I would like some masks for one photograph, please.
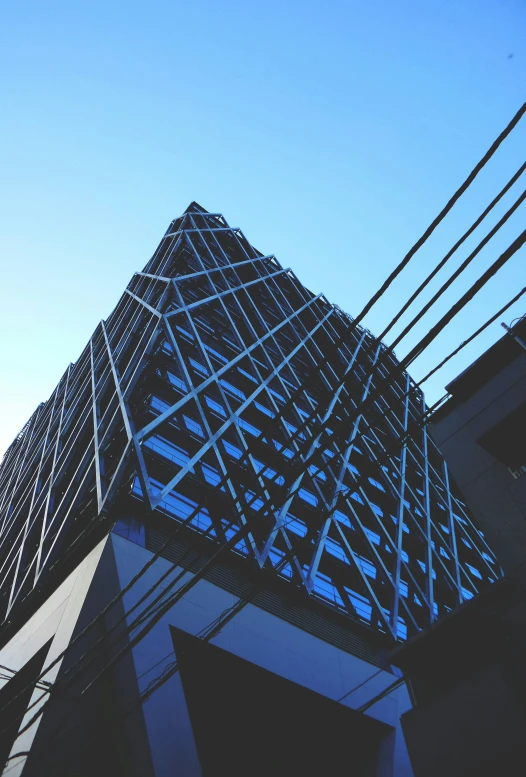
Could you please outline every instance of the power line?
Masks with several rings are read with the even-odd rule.
[[[523,246],[526,241],[526,230],[524,230],[515,240],[481,276],[470,288],[432,328],[428,334],[421,342],[425,341],[427,345],[435,339],[445,327],[468,303],[480,290],[506,263]],[[419,342],[402,361],[408,366],[419,356],[423,349]]]
[[[389,347],[390,350],[394,350],[399,343],[422,318],[436,302],[471,263],[482,250],[522,204],[526,198],[526,189],[497,223],[487,234],[450,277],[424,306],[412,320],[397,337]]]
[[[364,318],[378,300],[387,290],[407,265],[415,254],[427,240],[460,198],[511,132],[518,123],[526,111],[526,101],[517,112],[505,129],[499,135],[482,158],[473,169],[464,182],[457,190],[421,237],[413,246],[403,259],[365,306],[355,320],[357,324]]]
[[[476,229],[520,177],[526,169],[526,161],[512,177],[499,193],[470,227],[455,244],[445,256],[435,267],[432,271],[394,317],[388,325],[377,338],[382,341],[387,334],[397,322],[423,290],[445,265],[457,250]]]
[[[464,341],[441,362],[426,375],[417,385],[420,385],[426,381],[469,344],[480,334],[493,323],[526,293],[526,287],[523,287],[521,291],[507,303],[483,325]]]

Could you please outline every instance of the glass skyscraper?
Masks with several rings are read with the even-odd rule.
[[[446,464],[425,428],[425,398],[388,348],[341,309],[305,288],[291,269],[254,249],[239,229],[230,227],[224,218],[193,203],[182,216],[172,222],[144,271],[135,274],[111,315],[99,324],[79,359],[69,366],[50,398],[39,407],[7,451],[0,469],[0,599],[2,620],[11,624],[32,611],[111,529],[146,548],[154,549],[180,525],[177,541],[207,554],[224,545],[222,563],[242,564],[303,592],[343,615],[402,641],[465,601],[500,575],[495,559],[449,479]]]

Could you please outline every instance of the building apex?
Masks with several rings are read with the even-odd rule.
[[[210,213],[198,203],[196,201],[192,201],[182,214],[184,215],[190,213],[196,213],[194,212],[205,214]]]

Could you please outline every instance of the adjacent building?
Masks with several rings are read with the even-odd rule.
[[[524,657],[526,650],[526,589],[524,576],[511,576],[499,579],[496,584],[396,649],[390,658],[403,672],[410,688],[412,708],[401,715],[401,722],[415,777],[488,777],[520,773],[525,754],[524,732],[526,725],[526,668]]]
[[[526,562],[526,319],[522,318],[489,349],[446,387],[450,397],[433,416],[430,428],[434,438],[447,460],[452,475],[473,515],[494,550],[506,574],[514,573],[518,566]]]
[[[500,568],[465,503],[453,487],[447,467],[424,422],[425,398],[391,352],[342,310],[305,288],[291,270],[253,248],[240,230],[194,203],[170,226],[143,272],[136,273],[109,318],[99,324],[80,358],[68,367],[49,400],[39,407],[4,456],[0,472],[0,662],[5,672],[0,690],[0,753],[11,775],[212,775],[340,773],[342,762],[356,775],[412,775],[399,717],[412,706],[406,684],[387,656],[393,647],[425,630],[497,580]]]

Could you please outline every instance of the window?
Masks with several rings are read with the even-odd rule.
[[[202,428],[200,424],[188,416],[184,415],[183,418],[186,426],[189,431],[198,436],[204,437],[204,433]]]
[[[225,536],[228,542],[239,530],[239,527],[234,525],[228,526],[228,522],[222,521],[225,531]],[[248,555],[248,549],[245,541],[246,540],[242,539],[234,545],[234,550],[244,555]]]
[[[377,570],[373,563],[367,559],[363,557],[358,555],[356,556],[358,563],[366,575],[374,579],[376,578]]]
[[[274,547],[269,551],[269,557],[271,562],[274,567],[280,565],[280,569],[279,574],[290,579],[292,576],[292,569],[289,563],[283,564],[283,559],[286,553]]]
[[[246,431],[253,436],[258,437],[262,434],[261,430],[256,427],[248,422],[240,418],[238,418],[239,427]]]
[[[284,424],[288,431],[293,435],[297,432],[297,428],[286,420],[284,420]],[[301,432],[297,436],[302,439],[306,439],[304,434],[305,433]]]
[[[417,559],[417,562],[423,572],[426,573],[427,569],[427,568],[426,564],[422,561]],[[432,579],[436,580],[436,573],[433,569],[432,572]]]
[[[255,511],[259,511],[264,505],[263,500],[255,495],[255,493],[249,490],[245,494],[247,501],[249,507]]]
[[[339,510],[335,510],[333,515],[334,519],[342,523],[350,528],[353,528],[350,520],[349,517]]]
[[[243,392],[228,382],[223,379],[220,379],[220,383],[227,393],[239,399],[245,400],[246,396]]]
[[[164,457],[183,467],[188,463],[190,457],[186,451],[176,445],[161,437],[153,436],[144,441],[144,446],[154,451]]]
[[[224,408],[217,402],[205,394],[205,399],[206,403],[210,408],[213,412],[223,417],[226,417],[226,412]]]
[[[316,496],[309,491],[301,487],[298,492],[298,496],[306,502],[314,506],[318,505],[318,500]]]
[[[310,465],[308,469],[308,470],[311,475],[311,476],[316,477],[321,480],[324,481],[327,479],[325,473],[318,468],[318,467],[314,465]]]
[[[257,378],[256,378],[240,367],[237,367],[238,371],[247,378],[253,382],[257,384],[258,382]]]
[[[468,563],[466,563],[466,567],[468,568],[472,575],[481,580],[482,580],[482,576],[478,569]]]
[[[402,527],[402,531],[406,533],[410,533],[409,527],[404,523]],[[398,525],[398,518],[392,515],[391,514],[391,518],[394,524],[397,525]]]
[[[344,550],[340,544],[336,541],[329,537],[327,537],[325,541],[325,550],[337,558],[346,563],[351,564]]]
[[[218,471],[212,467],[208,465],[203,463],[202,465],[202,470],[206,481],[210,484],[214,486],[218,485],[221,479],[220,475]]]
[[[370,621],[372,613],[372,607],[368,599],[364,597],[360,594],[346,587],[344,587],[358,616],[368,622]]]
[[[207,345],[204,345],[205,350],[214,357],[218,360],[224,363],[228,363],[228,359],[220,353],[211,347]]]
[[[380,536],[375,532],[369,529],[365,528],[364,527],[364,531],[368,538],[373,544],[380,545]]]
[[[170,383],[175,386],[183,392],[186,393],[187,391],[186,385],[184,381],[179,377],[168,371],[167,373],[167,377]]]
[[[291,531],[301,537],[306,536],[307,532],[307,528],[306,524],[302,521],[293,516],[292,514],[288,513],[286,517],[285,526],[287,530]]]
[[[176,328],[183,338],[184,339],[190,342],[191,342],[195,339],[193,335],[190,332],[183,328],[177,325]]]
[[[226,440],[222,440],[223,445],[225,449],[226,453],[236,459],[240,459],[242,455],[242,451],[236,446]]]
[[[293,458],[294,454],[290,449],[286,448],[279,442],[275,440],[273,440],[274,445],[276,449],[282,453],[286,458]]]
[[[272,418],[276,417],[275,416],[275,413],[260,403],[256,401],[255,402],[255,407],[261,412]]]
[[[170,406],[168,403],[153,395],[150,401],[150,406],[153,410],[157,410],[160,414],[167,410]]]
[[[189,360],[194,370],[204,376],[209,374],[208,369],[203,365],[191,357]]]
[[[385,492],[385,490],[381,483],[371,477],[368,478],[368,479],[371,484],[378,489],[384,492]]]
[[[262,476],[269,479],[274,481],[278,485],[284,485],[285,481],[284,477],[282,475],[278,475],[276,471],[272,468],[254,459],[254,463],[255,469],[258,474],[261,472]]]
[[[314,592],[319,596],[326,599],[343,608],[344,604],[342,599],[337,589],[332,583],[330,578],[326,575],[318,571],[314,580]]]
[[[408,632],[407,627],[403,618],[400,615],[397,620],[397,636],[403,640],[407,639]],[[390,617],[390,611],[382,607],[382,610],[387,618],[388,620]],[[380,621],[378,621],[378,625],[380,630],[384,630],[384,624]]]
[[[165,495],[160,505],[169,513],[185,521],[192,515],[197,507],[197,503],[176,491],[173,491]],[[206,508],[202,508],[190,521],[190,524],[201,530],[207,530],[212,524],[210,517]],[[158,494],[163,488],[162,484],[154,479],[150,479],[151,486],[153,494]]]

